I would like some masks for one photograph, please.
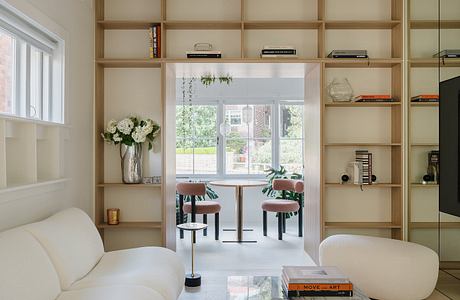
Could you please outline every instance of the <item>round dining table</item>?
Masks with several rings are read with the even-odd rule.
[[[224,180],[212,181],[208,183],[213,186],[224,187],[228,187],[235,188],[235,199],[236,229],[236,240],[228,240],[222,241],[229,243],[233,242],[240,243],[254,243],[258,241],[243,240],[243,189],[249,187],[259,187],[268,185],[266,181],[258,180]]]

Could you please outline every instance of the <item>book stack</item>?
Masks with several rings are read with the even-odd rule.
[[[372,153],[369,153],[368,150],[356,150],[355,153],[355,158],[356,162],[361,162],[362,164],[362,184],[366,184],[367,185],[372,184]]]
[[[423,94],[419,95],[416,96],[412,97],[411,98],[411,102],[439,102],[439,95],[435,94]]]
[[[395,100],[390,96],[392,95],[388,95],[384,94],[385,95],[359,95],[354,97],[352,101],[355,102],[392,102]]]
[[[345,276],[335,267],[319,267],[297,266],[284,266],[282,272],[282,284],[284,293],[288,297],[340,297],[353,296],[353,286],[349,279]]]
[[[291,46],[264,46],[264,47],[261,52],[260,57],[263,58],[297,58],[297,54],[295,48]]]
[[[368,55],[367,50],[334,50],[326,57],[331,58],[350,58],[354,59],[363,58],[368,58]]]
[[[161,58],[161,26],[156,24],[156,25],[151,26],[149,30],[149,37],[150,41],[149,48],[149,52],[150,58]]]

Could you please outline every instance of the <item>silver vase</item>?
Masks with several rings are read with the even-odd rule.
[[[142,182],[142,144],[134,143],[131,147],[124,144],[120,144],[121,167],[122,169],[122,179],[123,183],[128,184],[137,184]]]

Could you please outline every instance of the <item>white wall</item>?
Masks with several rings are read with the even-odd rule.
[[[90,213],[92,212],[92,190],[93,186],[92,163],[93,133],[92,128],[93,100],[94,23],[93,10],[90,0],[8,0],[8,2],[43,25],[58,28],[66,35],[66,96],[67,122],[70,127],[69,139],[66,146],[65,176],[70,180],[60,183],[13,191],[1,191],[0,196],[0,230],[42,219],[63,208],[73,206],[79,207]]]

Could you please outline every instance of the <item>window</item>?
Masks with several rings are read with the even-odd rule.
[[[15,46],[14,39],[9,35],[5,33],[0,31],[0,112],[11,114],[13,111],[12,95],[13,91],[14,73],[15,67],[14,63],[15,59]]]
[[[217,105],[185,105],[187,106],[178,105],[176,112],[176,170],[177,174],[188,174],[192,175],[203,174],[217,174]]]
[[[63,41],[49,33],[7,4],[0,3],[0,113],[33,119],[63,123]]]
[[[242,124],[242,116],[241,111],[235,110],[228,110],[227,113],[227,119],[230,125],[233,126],[238,126]]]
[[[303,166],[303,161],[298,159],[303,157],[303,106],[299,105],[285,104],[280,106],[280,126],[279,153],[279,163],[287,168],[289,171],[298,173],[302,172]]]
[[[272,156],[272,132],[271,127],[266,125],[266,119],[271,117],[272,109],[272,105],[263,104],[261,105],[224,105],[224,111],[239,111],[241,116],[241,124],[238,126],[231,126],[231,128],[225,135],[225,165],[227,174],[263,174],[265,170],[273,165]],[[231,120],[228,113],[226,122],[231,124]]]
[[[270,101],[251,104],[237,104],[221,101],[216,101],[211,104],[195,103],[184,105],[178,104],[176,108],[176,172],[178,176],[205,176],[209,175],[228,176],[236,175],[241,176],[262,176],[267,169],[271,167],[277,168],[281,165],[285,166],[290,173],[303,171],[303,103],[299,101]]]

